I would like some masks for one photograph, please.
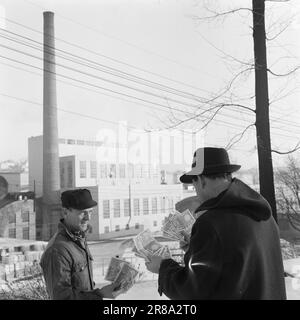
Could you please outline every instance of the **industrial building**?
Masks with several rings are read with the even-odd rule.
[[[185,194],[176,174],[180,175],[178,170],[169,174],[166,170],[162,170],[157,166],[141,164],[107,163],[97,161],[96,152],[97,145],[96,141],[82,140],[77,144],[77,139],[59,139],[59,146],[60,190],[79,188],[88,188],[91,192],[93,197],[98,203],[91,220],[89,239],[95,240],[138,233],[145,228],[149,228],[153,231],[160,230],[163,218],[169,214],[177,202],[183,198]],[[28,145],[29,163],[29,181],[30,189],[35,191],[37,197],[42,197],[43,175],[42,168],[43,142],[43,136],[29,138]],[[59,220],[60,208],[58,204],[56,207],[52,207],[52,214]],[[50,225],[51,233],[55,232],[56,224]],[[39,208],[39,200],[36,204]],[[40,237],[37,230],[37,237]]]

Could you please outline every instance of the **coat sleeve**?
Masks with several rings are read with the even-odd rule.
[[[103,300],[99,289],[88,291],[81,291],[72,287],[71,282],[71,268],[72,262],[68,260],[68,258],[57,250],[53,248],[42,261],[41,266],[43,271],[43,275],[45,280],[48,293],[51,299],[56,300]]]
[[[215,290],[219,281],[222,267],[222,246],[219,238],[215,230],[211,224],[202,219],[203,221],[196,221],[192,231],[189,248],[184,257],[185,266],[181,266],[175,261],[171,259],[164,260],[161,264],[159,272],[158,285],[160,294],[164,293],[168,297],[175,300],[180,299],[184,300],[191,299],[209,299],[212,294]]]

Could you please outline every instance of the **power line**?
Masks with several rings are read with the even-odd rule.
[[[42,51],[42,50],[27,44],[23,42],[21,42],[17,40],[5,37],[2,35],[0,35],[1,36],[7,39],[20,43],[24,45],[29,46]],[[288,122],[282,120],[277,122],[287,123],[290,125],[297,127],[299,127],[299,125],[294,125],[290,122]],[[79,62],[74,61],[74,60],[63,57],[65,59],[69,60],[73,62],[77,63]],[[198,96],[193,96],[193,100],[195,97],[197,98],[202,99],[204,98],[196,97]],[[29,38],[25,37],[24,38],[34,41],[35,42],[37,42]],[[41,59],[41,58],[34,56],[36,58]],[[83,65],[87,66],[88,65],[84,64],[80,63]],[[184,94],[188,94],[189,93],[183,92]],[[14,50],[16,49],[9,48],[9,49]],[[69,54],[68,52],[64,51],[65,53]],[[17,35],[21,37],[23,36],[16,34]],[[236,110],[231,110],[234,111],[239,112]],[[280,128],[276,128],[280,130],[282,129]],[[94,63],[93,61],[89,60],[90,61],[93,63]],[[171,88],[169,89],[173,90],[173,88]],[[10,32],[10,33],[12,32],[8,31],[6,32]],[[182,92],[180,91],[179,91],[180,93]],[[273,120],[272,117],[271,120]],[[110,71],[109,73],[111,74]],[[156,84],[158,83],[153,83]],[[177,102],[179,103],[178,100]],[[13,34],[15,34],[14,32]],[[18,52],[20,52],[19,50]],[[90,67],[89,65],[88,67]],[[91,68],[93,68],[92,66]],[[116,68],[115,70],[117,70]],[[148,81],[147,79],[146,81]],[[160,85],[159,83],[158,85]],[[170,87],[166,87],[168,88]],[[192,106],[191,104],[190,106]],[[195,105],[194,107],[196,107]]]
[[[68,45],[82,50],[91,53],[95,55],[126,66],[158,77],[175,83],[183,85],[187,87],[202,91],[208,93],[212,93],[204,89],[196,87],[191,85],[162,75],[133,65],[131,64],[126,63],[117,59],[112,58],[106,55],[100,54],[101,53],[86,48],[81,46],[59,38],[57,37],[53,37],[58,41],[59,41]],[[43,32],[40,31],[27,26],[23,24],[17,22],[11,19],[5,18],[5,20],[11,23],[22,27],[26,29],[43,35]]]
[[[112,92],[117,94],[122,95],[149,103],[164,107],[165,108],[181,112],[185,114],[188,112],[173,107],[167,106],[161,104],[150,102],[150,101],[139,98],[129,95],[122,93],[117,92],[113,90],[102,87],[83,81],[66,76],[61,74],[55,73],[55,74],[65,78],[69,79],[95,87]],[[23,54],[32,57],[42,60],[42,58],[37,57],[33,55],[25,53],[19,50],[14,49],[0,44],[0,46],[4,47],[9,49]],[[42,70],[41,68],[36,67],[29,64],[25,63],[9,58],[0,55],[0,57],[2,57],[10,60],[16,62],[20,63]],[[230,116],[231,117],[229,118],[233,118],[237,119],[236,117]],[[222,116],[226,117],[230,117],[226,115],[225,115]],[[195,115],[189,112],[191,115],[195,116]],[[54,63],[54,62],[49,61],[49,62]],[[46,71],[52,73],[54,72]],[[283,131],[285,130],[280,129]],[[72,68],[71,68],[71,69],[75,70]],[[171,99],[171,100],[175,101],[172,99]]]
[[[56,53],[55,55],[69,61],[85,66],[92,69],[107,73],[111,75],[117,76],[127,80],[131,81],[147,86],[174,94],[179,95],[183,97],[195,100],[205,100],[205,98],[195,95],[191,93],[176,89],[141,77],[134,75],[128,73],[115,68],[110,67],[99,63],[79,56],[69,52],[49,46],[46,47],[54,50],[71,56],[83,61],[71,59]],[[52,52],[43,49],[43,44],[30,38],[21,35],[7,30],[2,30],[4,31],[17,36],[38,44],[40,47],[23,42],[14,38],[1,35],[0,36],[7,39],[27,46],[43,52],[47,52],[49,54],[54,55]],[[91,63],[98,67],[95,67],[81,61]],[[108,71],[102,68],[105,68],[112,71]]]
[[[165,108],[170,110],[174,110],[186,114],[184,115],[189,114],[194,116],[194,114],[183,110],[168,106],[163,105],[146,100],[142,99],[122,93],[117,92],[109,89],[98,86],[93,84],[70,77],[56,73],[54,75],[58,75],[64,78],[70,79],[77,82],[89,85],[90,86],[102,89],[124,96],[128,97],[145,102],[151,104],[158,106],[161,106]],[[2,58],[24,65],[43,71],[43,69],[32,65],[27,63],[22,62],[8,57],[0,55]],[[243,126],[237,125],[239,124],[233,125],[228,122],[218,119],[217,121],[216,119],[213,121],[227,124],[234,128],[239,127],[243,128]],[[50,73],[54,73],[49,71],[48,71]],[[205,118],[208,119],[210,118]]]
[[[42,58],[22,51],[11,47],[0,44],[0,46],[9,50],[34,58],[51,63],[57,66],[82,74],[86,76],[92,77],[112,84],[114,85],[121,86],[125,88],[139,92],[143,94],[150,95],[154,97],[162,99],[166,99],[172,102],[184,105],[188,107],[196,107],[195,105],[186,103],[185,102],[174,99],[168,97],[168,98],[152,93],[148,91],[142,90],[138,88],[129,86],[116,81],[111,80],[101,77],[97,76],[93,74],[82,71],[79,70],[59,63],[48,60]],[[102,88],[102,89],[107,90],[109,89],[106,89]]]
[[[75,21],[56,12],[56,16],[57,15],[63,19],[71,22],[85,28],[109,38],[125,43],[125,44],[143,51],[149,54],[154,55],[160,57],[160,58],[178,65],[184,68],[192,70],[195,72],[199,72],[203,75],[203,70],[198,69],[193,66],[187,65],[165,56],[159,54],[147,49],[141,47],[129,42],[123,40],[117,37],[105,34],[106,33],[101,32],[97,29],[87,26],[81,23]],[[39,7],[44,10],[48,11],[45,7],[38,5],[27,0],[22,0],[29,3],[32,5]],[[211,77],[216,78],[216,77],[210,74],[206,73],[205,74]]]
[[[186,112],[181,110],[165,106],[163,106],[169,109],[174,109],[178,111],[183,112],[186,114]],[[8,48],[14,50],[18,52],[23,53],[18,50],[12,49],[14,48]],[[102,89],[111,91],[111,90],[101,87],[100,88]],[[40,58],[29,54],[29,56],[32,56],[39,59]],[[284,129],[276,128],[282,131],[288,131],[286,130],[282,130]],[[71,79],[75,81],[79,81],[79,80],[71,78]],[[131,98],[140,99],[135,97],[134,97],[130,96]],[[9,60],[13,61],[18,62],[15,60],[11,59]],[[84,82],[82,82],[86,84],[91,85],[91,84]],[[144,101],[150,103],[154,103],[152,102],[151,102],[143,100]],[[30,65],[29,66],[37,68],[37,67]],[[120,93],[113,91],[115,93],[120,94]],[[8,57],[4,57],[3,56],[1,57],[6,58]],[[66,76],[60,75],[61,76],[65,77]],[[287,136],[285,137],[289,137],[291,136]],[[69,78],[70,80],[70,77],[66,77]],[[162,106],[161,103],[160,106]],[[41,70],[40,67],[39,69]],[[4,47],[6,47],[5,45]],[[27,63],[26,65],[28,65]],[[223,116],[225,116],[224,114]]]
[[[80,113],[75,112],[59,108],[56,108],[59,110],[68,113],[83,117],[88,118],[95,120],[117,124],[119,125],[119,123],[114,121],[103,119],[87,115]],[[28,100],[12,96],[6,94],[0,93],[0,95],[4,96],[5,97],[21,101],[32,104],[42,106],[42,104]],[[233,126],[233,125],[224,121],[220,120],[216,120],[214,121],[223,122],[230,125],[234,128],[236,128],[236,126],[244,128],[242,127],[244,126],[237,125],[237,124]],[[284,137],[293,138],[295,139],[295,137],[281,134],[277,133],[273,134],[275,136],[280,136]],[[142,130],[135,127],[130,126],[126,126],[140,132]],[[144,129],[144,131],[148,133],[152,131],[148,131]]]
[[[88,82],[80,80],[67,76],[49,71],[46,72],[48,72],[67,79],[70,80],[94,87],[100,89],[113,93],[130,98],[131,98],[144,102],[154,105],[163,107],[163,108],[180,112],[185,113],[187,112],[183,111],[183,110],[168,106],[153,102],[127,94],[118,92],[98,85],[92,84]],[[0,55],[2,58],[21,64],[43,71],[43,69],[27,63],[21,62],[17,60],[4,56]]]
[[[37,43],[39,42],[32,40],[31,38],[23,37],[26,38]],[[238,111],[234,109],[231,111],[237,112],[238,112]],[[290,122],[286,122],[287,124],[291,125],[291,123]],[[97,65],[97,62],[93,62],[94,61],[88,60],[92,62],[93,63],[96,63]],[[67,52],[62,50],[64,52],[68,54],[71,54]],[[282,124],[283,123],[286,121],[281,120]],[[197,97],[198,99],[203,99],[201,96],[201,98]],[[16,34],[17,35],[21,37],[23,36]],[[12,33],[10,31],[4,30],[6,31]],[[277,128],[280,130],[281,130],[281,128]],[[78,58],[82,59],[81,57]],[[192,96],[196,97],[195,95]],[[295,125],[295,126],[299,127],[296,125]],[[24,44],[27,45],[29,44]],[[37,30],[36,32],[38,32]],[[41,33],[40,31],[39,33]],[[14,32],[13,34],[15,34]],[[109,68],[108,66],[107,68]],[[115,70],[117,70],[116,68]],[[122,72],[121,70],[120,72]],[[146,81],[148,81],[147,79]],[[160,85],[159,83],[158,85]],[[173,89],[172,87],[171,89]],[[185,92],[184,94],[186,94]],[[189,94],[188,92],[187,94]],[[31,28],[30,27],[30,29],[31,29]],[[14,41],[15,41],[15,40],[14,39]],[[54,49],[55,49],[55,48],[54,47]],[[84,60],[85,59],[83,59],[83,60]],[[75,63],[76,63],[76,62],[75,61]],[[77,61],[77,63],[78,63],[78,62]],[[102,66],[103,66],[103,65],[102,64]],[[90,66],[89,65],[89,67],[90,67]],[[105,67],[106,67],[106,66],[105,65]],[[126,74],[126,73],[125,72],[125,74]],[[132,76],[132,75],[131,74],[131,76]],[[157,84],[157,83],[156,82],[156,84]],[[176,90],[176,89],[175,88],[175,90]],[[179,92],[180,92],[180,91],[179,90]],[[182,92],[182,91],[181,90],[181,92]],[[272,121],[272,118],[271,119]],[[293,125],[294,124],[292,124],[292,125]]]

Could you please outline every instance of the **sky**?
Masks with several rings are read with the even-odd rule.
[[[43,11],[54,11],[56,46],[65,57],[81,59],[85,66],[56,56],[58,123],[59,137],[95,138],[102,128],[116,128],[117,121],[126,121],[130,127],[155,130],[171,126],[171,109],[177,121],[182,121],[198,112],[207,110],[209,106],[200,102],[212,98],[223,90],[238,72],[249,67],[246,63],[253,61],[252,16],[248,10],[239,11],[227,17],[207,20],[198,18],[213,15],[207,9],[221,12],[243,7],[251,8],[251,1],[241,0],[230,1],[152,0],[100,0],[80,1],[0,0],[0,56],[0,104],[1,108],[0,129],[0,161],[11,159],[18,160],[27,158],[27,138],[42,134],[42,103],[43,99],[42,54],[39,46],[43,41]],[[268,42],[268,65],[276,74],[286,73],[300,65],[300,3],[296,0],[285,2],[266,2],[266,24],[269,38],[278,37]],[[269,75],[269,89],[272,148],[283,151],[292,150],[300,139],[300,116],[298,111],[299,91],[299,70],[287,77],[277,77]],[[202,130],[206,146],[226,146],[234,136],[242,132],[250,124],[254,122],[254,113],[237,107],[228,107],[221,110],[207,128]],[[241,164],[244,169],[257,166],[255,129],[251,127],[246,131],[241,140],[229,150],[232,162]],[[254,109],[254,100],[245,98],[253,96],[254,88],[253,72],[244,72],[233,84],[232,94],[216,100],[218,103],[231,100]],[[123,71],[123,75],[137,77],[176,89],[176,96],[111,74],[111,70]],[[179,128],[188,130],[201,128],[204,123],[186,120]],[[274,166],[281,166],[286,157],[273,154]],[[25,41],[27,46],[8,39],[7,37]],[[189,98],[182,97],[181,92],[190,94]],[[205,113],[206,117],[213,115],[214,110]],[[128,87],[135,87],[138,91]]]

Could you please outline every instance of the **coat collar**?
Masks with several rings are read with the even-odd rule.
[[[63,234],[68,237],[73,241],[78,244],[78,243],[83,247],[85,247],[86,239],[86,232],[79,231],[75,232],[73,232],[65,225],[64,220],[65,219],[61,219],[58,225],[58,233],[59,233]]]

